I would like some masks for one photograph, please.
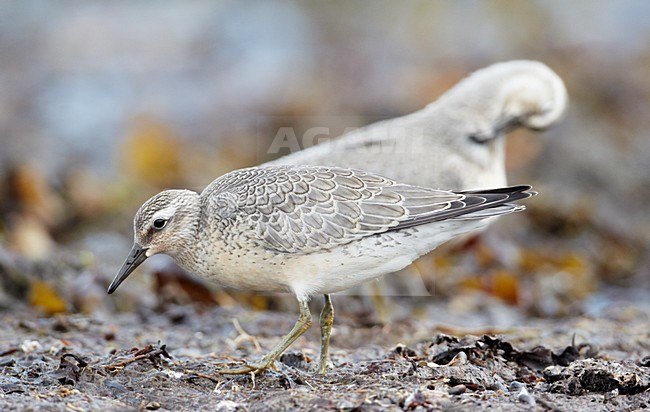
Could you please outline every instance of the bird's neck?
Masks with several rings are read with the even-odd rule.
[[[191,270],[190,265],[196,258],[196,256],[200,256],[200,250],[197,250],[197,245],[200,244],[199,240],[201,221],[201,209],[198,194],[196,197],[188,198],[186,203],[181,212],[178,218],[182,220],[182,229],[176,233],[176,245],[173,256],[171,253],[170,255],[178,264],[186,269]]]

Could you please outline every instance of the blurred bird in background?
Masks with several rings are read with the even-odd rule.
[[[568,104],[567,90],[561,78],[545,64],[537,61],[516,60],[494,64],[473,73],[435,101],[419,111],[405,116],[378,122],[345,134],[339,137],[266,163],[263,165],[326,165],[359,168],[381,174],[406,183],[427,187],[456,190],[482,189],[507,185],[505,161],[505,138],[507,133],[521,127],[537,131],[549,128],[562,119]],[[383,298],[385,290],[375,282],[372,294],[380,322],[385,323],[389,316]],[[402,278],[391,278],[391,282],[403,282]],[[421,277],[423,273],[415,263],[416,270]],[[419,286],[410,289],[424,290]]]

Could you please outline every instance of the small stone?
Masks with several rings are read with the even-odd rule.
[[[25,340],[20,347],[23,352],[26,353],[30,353],[42,350],[42,346],[38,341],[34,340]]]
[[[467,388],[465,385],[461,384],[460,384],[450,388],[448,392],[451,395],[459,395],[465,393]]]
[[[510,385],[510,390],[514,392],[519,391],[514,395],[519,402],[527,404],[531,406],[535,406],[536,402],[534,398],[528,391],[525,384],[517,381],[513,381]]]
[[[348,400],[343,400],[339,402],[338,401],[337,408],[338,410],[343,411],[348,411],[353,410],[357,407],[356,406],[355,404]]]
[[[151,401],[153,402],[149,402],[145,407],[145,409],[150,410],[155,410],[160,409],[161,405],[157,402],[155,401]]]
[[[462,351],[455,355],[452,359],[447,365],[450,366],[459,366],[467,364],[467,354]]]
[[[509,389],[512,391],[516,391],[521,389],[526,386],[525,385],[524,383],[516,381],[512,381],[509,387]]]
[[[233,401],[227,400],[221,400],[215,407],[215,411],[222,412],[234,412],[243,408],[239,404]]]
[[[301,352],[290,351],[292,352],[287,352],[280,356],[279,361],[288,366],[298,369],[304,370],[308,370],[310,365],[309,359]]]

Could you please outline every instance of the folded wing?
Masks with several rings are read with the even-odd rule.
[[[352,169],[302,166],[282,166],[244,169],[226,175],[214,182],[201,195],[223,219],[231,220],[235,226],[247,228],[249,234],[265,248],[279,252],[294,253],[310,253],[323,250],[389,231],[400,230],[447,219],[481,219],[519,210],[524,207],[507,203],[531,196],[530,186],[521,186],[492,190],[465,192],[455,192],[424,188],[397,183],[385,177]]]

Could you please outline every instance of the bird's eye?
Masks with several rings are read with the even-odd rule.
[[[160,230],[160,229],[164,228],[167,222],[167,220],[158,218],[160,219],[158,219],[154,220],[153,224],[153,228],[156,229]]]

